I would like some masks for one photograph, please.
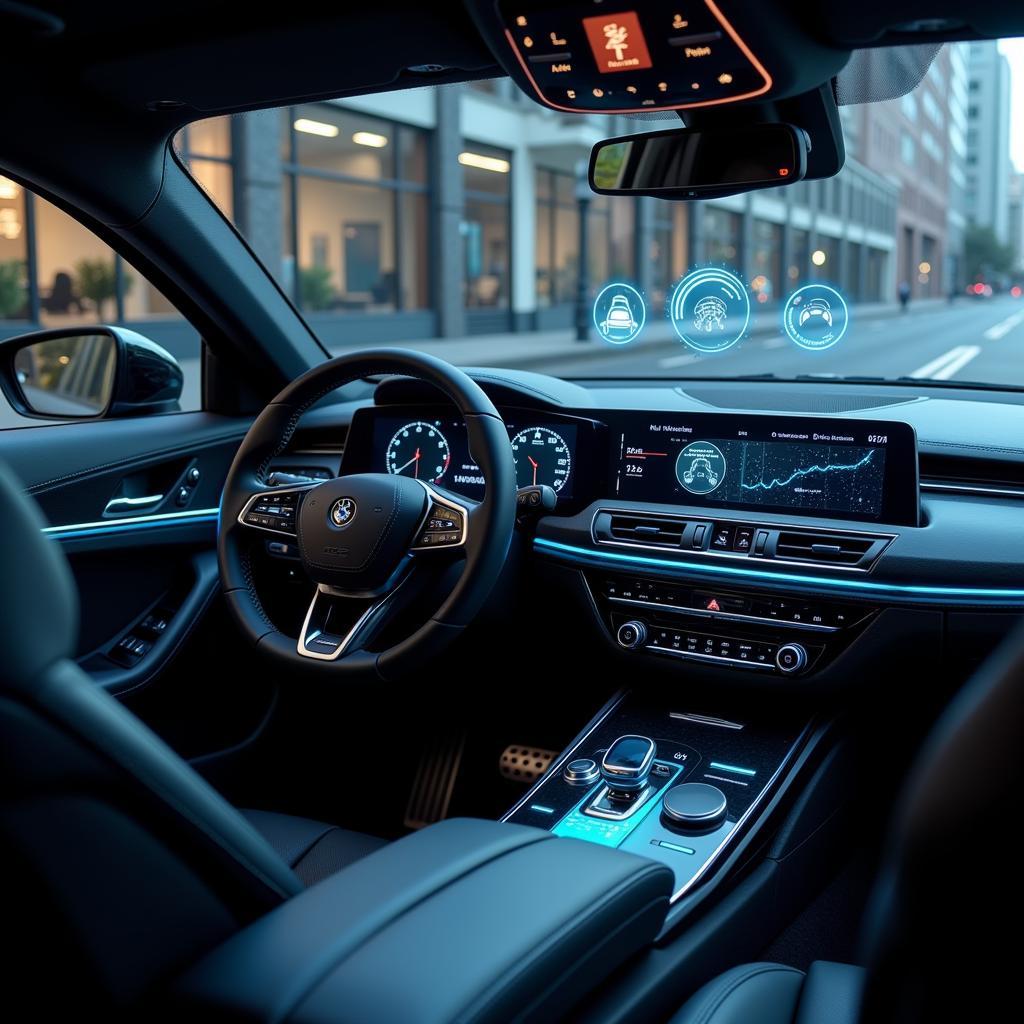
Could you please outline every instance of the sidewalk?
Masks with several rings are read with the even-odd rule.
[[[618,347],[605,342],[593,331],[589,342],[577,342],[574,327],[555,330],[495,333],[453,338],[422,338],[393,343],[390,347],[424,351],[459,366],[490,365],[512,368],[523,366],[533,368],[575,357],[589,349]],[[640,337],[626,346],[632,352],[669,344],[680,344],[671,324],[664,318],[653,322],[649,320]],[[781,309],[777,306],[769,310],[753,312],[749,337],[761,337],[781,333]],[[899,303],[872,303],[851,306],[851,321],[871,320],[900,315]],[[943,311],[949,308],[947,299],[915,300],[906,315],[914,316]],[[341,354],[349,350],[349,346],[334,346],[331,354]]]

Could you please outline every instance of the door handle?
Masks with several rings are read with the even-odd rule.
[[[104,510],[104,514],[108,514],[138,509],[143,509],[157,505],[164,500],[165,494],[158,494],[139,497],[119,497],[111,499],[107,504]]]

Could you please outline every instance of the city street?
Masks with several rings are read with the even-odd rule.
[[[958,298],[953,304],[941,303],[858,321],[856,307],[852,308],[848,334],[832,349],[814,353],[797,348],[780,330],[775,334],[761,329],[726,352],[711,356],[695,354],[678,340],[616,348],[596,341],[578,346],[580,352],[564,359],[547,361],[536,369],[559,376],[650,377],[732,376],[769,373],[786,378],[804,374],[828,374],[840,376],[909,377],[938,380],[973,381],[1024,386],[1024,300],[1007,296],[990,299]]]

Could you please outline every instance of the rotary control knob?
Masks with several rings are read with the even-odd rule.
[[[779,647],[775,656],[775,662],[778,669],[782,672],[788,674],[798,673],[807,665],[808,659],[807,651],[801,644],[793,643],[788,643]]]
[[[727,808],[727,800],[725,794],[717,787],[703,783],[685,783],[674,787],[664,795],[662,807],[662,820],[665,825],[676,831],[700,833],[707,831],[717,826],[725,819]]]
[[[641,622],[636,620],[631,620],[621,625],[616,632],[616,638],[619,645],[627,649],[634,649],[642,646],[646,639],[647,633],[645,625]]]
[[[585,785],[597,779],[600,774],[598,764],[591,758],[577,758],[567,763],[563,771],[563,778],[571,785]]]

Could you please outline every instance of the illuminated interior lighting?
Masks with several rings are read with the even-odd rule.
[[[352,136],[352,141],[356,144],[373,148],[383,148],[387,146],[389,139],[385,136],[377,133],[365,131],[357,131]]]
[[[819,267],[824,265],[827,260],[827,255],[823,250],[817,249],[811,254],[811,260],[814,265]]]
[[[20,193],[20,186],[8,178],[0,175],[0,200],[12,200],[17,198]]]
[[[507,173],[511,170],[509,161],[464,150],[458,157],[459,164],[466,166],[498,173]]]
[[[294,121],[293,126],[296,131],[308,134],[329,138],[333,138],[338,136],[340,131],[339,127],[335,125],[322,122],[307,118],[299,118]]]
[[[9,240],[14,240],[21,236],[22,226],[18,216],[18,211],[12,208],[0,209],[0,237]]]

